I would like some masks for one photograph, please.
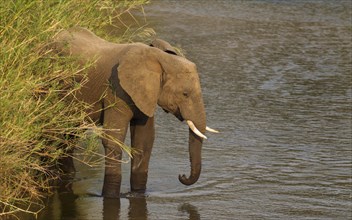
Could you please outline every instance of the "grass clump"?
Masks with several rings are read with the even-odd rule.
[[[116,27],[115,21],[121,20],[121,16],[131,16],[131,10],[136,9],[142,10],[142,5],[147,3],[147,0],[46,0],[8,0],[0,2],[0,164],[0,218],[20,212],[25,212],[35,214],[44,206],[41,200],[50,190],[50,181],[57,177],[56,173],[52,172],[50,168],[56,165],[59,157],[66,153],[60,146],[76,147],[77,143],[68,137],[72,136],[85,137],[85,129],[92,128],[98,136],[102,134],[94,124],[86,121],[84,110],[87,106],[82,103],[73,100],[72,95],[81,85],[74,82],[74,78],[78,75],[84,75],[85,68],[80,69],[68,58],[59,57],[51,51],[46,49],[53,36],[61,30],[74,26],[86,27],[102,36],[106,35],[109,30],[119,28],[123,33],[121,37],[114,35],[115,41],[130,41],[133,36],[142,36],[151,32],[145,28],[131,28],[127,25]],[[68,87],[64,85],[74,85]]]

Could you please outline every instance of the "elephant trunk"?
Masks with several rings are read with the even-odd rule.
[[[182,184],[187,185],[191,185],[195,183],[199,178],[201,171],[201,152],[202,148],[203,138],[198,135],[200,134],[196,134],[190,127],[189,130],[189,151],[191,167],[190,176],[188,177],[185,175],[179,175],[179,180]],[[195,126],[201,133],[205,133],[206,128],[205,121],[205,113],[201,120],[194,121]]]

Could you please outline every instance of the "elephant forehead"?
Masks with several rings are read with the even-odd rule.
[[[183,81],[192,82],[190,83],[195,83],[199,81],[199,75],[195,67],[191,66],[188,67],[184,68],[183,68],[178,72],[176,76],[177,80]],[[184,83],[186,82],[182,82]]]
[[[191,72],[196,72],[197,70],[196,64],[189,60],[183,57],[178,57],[181,61],[184,67],[190,71]]]
[[[194,63],[190,62],[189,64],[185,65],[185,69],[181,72],[181,76],[182,75],[189,80],[196,81],[200,80],[199,79],[199,73],[198,73],[196,65]]]
[[[169,87],[170,85],[176,93],[191,92],[200,88],[200,85],[199,80],[194,77],[179,77],[181,78],[177,78],[173,81],[169,83]]]

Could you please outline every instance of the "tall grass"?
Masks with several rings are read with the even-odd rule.
[[[24,212],[36,214],[43,206],[41,199],[50,192],[50,181],[57,178],[56,172],[52,172],[50,168],[57,165],[57,159],[66,153],[60,146],[76,147],[77,143],[70,136],[84,137],[86,128],[92,128],[97,135],[101,135],[98,128],[87,120],[84,110],[87,106],[83,103],[75,101],[71,94],[81,86],[73,81],[77,74],[84,74],[84,68],[78,69],[69,58],[60,58],[46,47],[54,35],[61,30],[74,26],[81,26],[86,27],[101,35],[105,35],[114,26],[115,20],[123,24],[122,15],[127,15],[132,19],[131,10],[143,10],[142,5],[147,3],[147,0],[16,0],[0,1],[0,166],[0,219],[2,216],[15,215],[19,212]],[[120,36],[114,36],[116,41],[130,41],[133,36],[140,36],[151,32],[143,28],[134,28],[124,25],[124,27],[114,27],[123,30],[124,34]],[[73,85],[68,88],[64,85]]]

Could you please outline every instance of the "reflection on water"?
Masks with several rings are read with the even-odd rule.
[[[100,200],[99,202],[94,200],[90,203],[84,203],[78,196],[71,192],[62,192],[55,195],[49,203],[50,204],[56,204],[56,207],[49,207],[44,211],[40,214],[40,219],[101,219],[108,220],[115,219],[113,220],[126,219],[148,219],[148,214],[146,198],[147,197],[128,198],[129,203],[127,216],[121,216],[121,199],[103,198],[98,197],[96,200]],[[100,210],[94,208],[94,212],[89,208],[91,207],[99,205],[102,200],[102,209]],[[81,208],[88,208],[87,211]]]
[[[217,135],[209,134],[203,149],[203,167],[201,177],[195,185],[185,187],[178,182],[177,175],[189,171],[189,162],[187,148],[187,128],[171,115],[157,112],[157,136],[150,165],[147,198],[126,197],[119,200],[107,200],[100,197],[102,181],[102,169],[80,169],[73,185],[73,192],[58,194],[53,197],[42,219],[234,219],[351,219],[352,161],[351,136],[352,66],[351,56],[352,36],[351,18],[352,8],[350,0],[265,1],[191,0],[187,1],[155,0],[145,10],[151,24],[156,29],[158,36],[185,49],[187,57],[196,63],[200,72],[209,126],[220,129],[221,133]],[[129,164],[125,164],[124,169],[122,193],[129,190]]]
[[[39,219],[53,220],[84,219],[122,220],[144,220],[151,219],[147,206],[147,197],[143,196],[130,196],[119,198],[104,198],[100,197],[94,198],[88,204],[84,197],[82,199],[72,191],[62,191],[55,194],[48,202],[49,206],[40,214]],[[201,220],[200,215],[196,207],[187,203],[179,205],[178,210],[181,214],[180,216],[184,216],[191,220]],[[128,203],[128,208],[124,207],[126,202]],[[99,209],[95,208],[97,205]],[[121,208],[121,202],[123,203]]]
[[[180,210],[189,214],[188,219],[193,220],[200,220],[201,218],[200,219],[200,214],[198,213],[198,209],[194,206],[187,203],[186,203],[182,205],[181,205],[179,209]]]

